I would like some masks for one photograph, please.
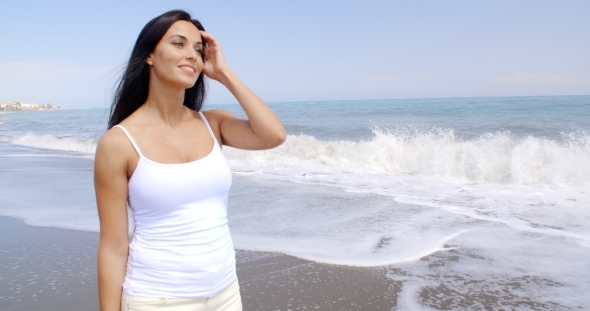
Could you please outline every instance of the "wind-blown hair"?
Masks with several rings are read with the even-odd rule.
[[[191,22],[200,30],[205,30],[200,22],[191,18],[190,14],[181,10],[174,10],[165,13],[153,19],[146,24],[140,33],[134,47],[124,73],[117,86],[111,108],[108,129],[118,124],[139,108],[147,100],[149,88],[149,82],[150,74],[149,67],[146,62],[151,52],[153,52],[158,43],[174,22],[182,20]],[[200,111],[206,94],[205,75],[201,72],[194,86],[185,90],[185,95],[183,105],[195,111]],[[202,56],[204,62],[204,56]]]

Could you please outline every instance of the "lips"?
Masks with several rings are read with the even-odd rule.
[[[182,65],[177,67],[181,68],[180,69],[190,74],[195,74],[196,72],[196,68],[192,66],[188,65]]]

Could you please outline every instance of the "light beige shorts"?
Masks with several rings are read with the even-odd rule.
[[[242,307],[241,298],[239,290],[238,280],[237,279],[226,288],[214,296],[206,298],[195,298],[179,299],[144,297],[127,295],[124,291],[122,295],[121,311],[149,311],[153,310],[164,311],[215,311],[241,311]]]

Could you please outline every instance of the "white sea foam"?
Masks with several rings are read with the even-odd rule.
[[[586,133],[569,136],[564,144],[545,138],[527,137],[522,139],[514,137],[508,133],[490,133],[473,140],[463,141],[455,138],[453,131],[436,131],[424,133],[410,132],[406,133],[375,130],[373,139],[369,141],[320,141],[311,136],[303,135],[290,135],[285,143],[276,149],[255,152],[226,148],[225,154],[235,171],[242,172],[250,172],[264,174],[303,176],[309,178],[323,178],[330,182],[344,182],[345,177],[371,176],[375,177],[405,175],[416,175],[434,177],[441,180],[466,183],[533,184],[564,185],[590,185],[590,136]]]
[[[590,136],[585,133],[571,133],[560,143],[549,139],[532,137],[518,138],[506,133],[487,134],[473,140],[463,141],[455,138],[452,131],[416,132],[396,133],[376,130],[371,141],[318,141],[314,137],[303,135],[290,135],[284,145],[272,150],[252,152],[226,148],[225,154],[236,174],[262,180],[282,180],[312,186],[325,193],[331,188],[340,189],[363,196],[374,194],[382,196],[380,200],[355,202],[354,196],[338,199],[339,195],[332,192],[324,206],[313,201],[323,199],[308,187],[299,197],[292,190],[280,189],[267,193],[253,194],[252,211],[245,207],[249,202],[240,197],[240,209],[232,214],[239,219],[233,222],[236,245],[244,249],[278,251],[318,262],[362,266],[372,266],[410,262],[427,255],[450,250],[445,244],[452,244],[456,237],[490,225],[499,226],[527,235],[555,237],[583,246],[590,241],[590,230],[587,225],[590,220]],[[261,197],[272,196],[272,202],[265,204]],[[276,193],[286,194],[287,199],[277,198]]]
[[[37,148],[46,149],[77,152],[85,154],[94,154],[96,147],[96,140],[92,139],[85,139],[87,140],[80,139],[70,136],[65,136],[46,134],[41,135],[33,133],[28,133],[24,135],[16,136],[3,137],[2,140],[18,145]]]
[[[590,188],[503,184],[467,185],[411,176],[404,178],[398,177],[397,187],[365,189],[324,186],[264,181],[252,174],[245,178],[238,175],[230,199],[230,225],[236,248],[280,252],[317,262],[355,266],[389,266],[389,278],[403,281],[403,290],[398,297],[401,310],[480,309],[481,297],[495,297],[498,302],[488,302],[495,306],[512,307],[523,310],[534,303],[542,310],[586,309],[590,304],[586,289],[590,286],[590,250],[587,246],[590,239]]]
[[[556,310],[590,306],[587,294],[590,277],[588,258],[590,253],[590,186],[583,175],[588,165],[588,134],[566,135],[564,142],[532,137],[518,139],[506,133],[491,134],[469,141],[458,140],[449,132],[403,134],[378,131],[371,141],[319,141],[308,135],[291,135],[283,146],[269,151],[249,152],[228,148],[224,151],[236,174],[229,200],[228,217],[235,248],[279,252],[318,262],[356,266],[390,266],[388,276],[394,280],[404,280],[403,289],[398,297],[400,308],[421,310],[442,309],[436,295],[422,295],[424,290],[451,295],[454,309],[478,309],[477,305],[469,305],[483,296],[497,297],[501,306],[524,300],[523,309],[529,299],[543,304],[539,309]],[[23,157],[4,157],[0,164],[20,169],[3,171],[0,190],[0,214],[20,218],[32,225],[98,231],[98,222],[91,179],[92,161],[70,156],[67,163],[56,161],[51,173],[27,166],[35,162]],[[38,148],[45,146],[63,150],[92,154],[95,142],[68,137],[28,134],[8,141]]]
[[[397,181],[384,186],[381,182],[370,188],[346,187],[312,184],[293,185],[289,182],[273,182],[250,175],[247,183],[236,183],[231,191],[236,198],[230,198],[230,219],[235,244],[238,248],[263,251],[277,251],[318,262],[359,266],[377,266],[410,262],[431,254],[452,249],[455,239],[490,226],[517,233],[524,237],[535,236],[571,242],[583,248],[590,242],[590,188],[552,188],[545,185],[536,186],[524,185],[464,185],[426,179],[413,176],[406,178],[399,177]],[[237,181],[245,178],[237,176]]]
[[[390,180],[401,175],[426,177],[449,182],[487,184],[517,184],[526,185],[543,184],[555,186],[579,186],[590,185],[590,134],[585,132],[563,134],[564,138],[562,142],[545,138],[533,137],[518,138],[508,133],[488,133],[476,139],[468,140],[457,139],[452,130],[435,130],[427,132],[409,131],[390,131],[375,128],[373,139],[366,141],[322,141],[307,135],[289,135],[285,143],[277,148],[263,151],[246,151],[224,146],[224,152],[233,170],[239,174],[273,175],[299,182],[306,181],[353,186],[357,180],[375,179]],[[22,146],[93,154],[96,148],[96,139],[81,139],[56,135],[28,133],[20,136],[3,137],[3,140]]]
[[[488,301],[487,304],[506,309],[529,310],[534,301],[535,308],[541,310],[557,310],[586,309],[590,304],[590,298],[587,294],[587,289],[590,283],[587,257],[590,253],[587,249],[579,248],[572,245],[571,241],[534,235],[522,235],[517,231],[507,230],[501,226],[487,226],[487,228],[475,231],[470,234],[461,236],[452,242],[458,248],[451,252],[435,254],[426,259],[397,266],[388,270],[387,276],[394,281],[403,281],[402,292],[398,297],[398,306],[405,310],[430,310],[434,309],[471,310],[481,309],[481,297],[494,297],[494,301]]]

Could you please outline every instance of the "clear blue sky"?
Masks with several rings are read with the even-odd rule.
[[[545,95],[590,95],[590,1],[288,1],[47,1],[1,0],[0,8],[0,101],[49,102],[69,108],[108,107],[113,87],[142,27],[152,18],[166,11],[177,8],[187,10],[220,40],[229,63],[247,84],[268,102],[286,101],[446,97]],[[227,91],[212,81],[208,102],[213,103],[236,102]]]

